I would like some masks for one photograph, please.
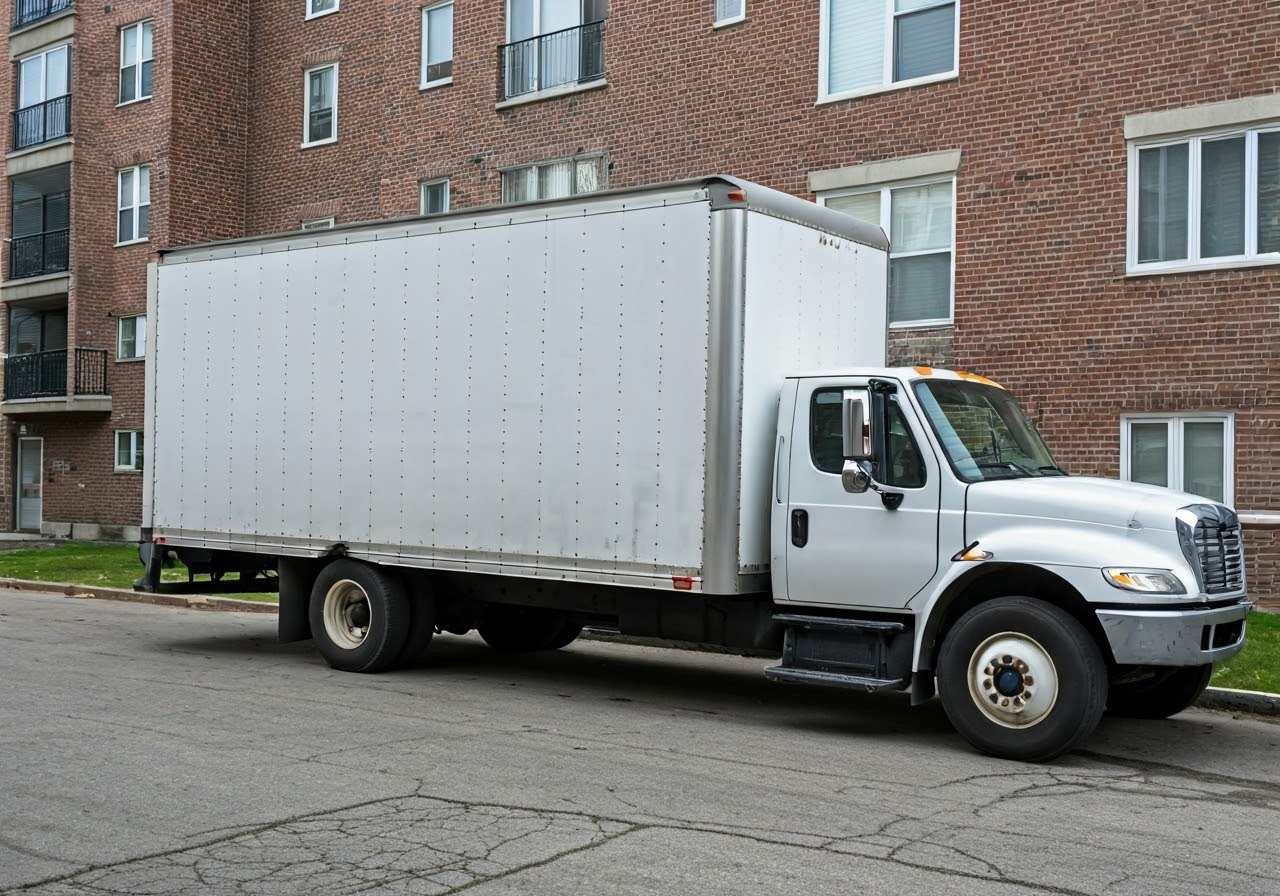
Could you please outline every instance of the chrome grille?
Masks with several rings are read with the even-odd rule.
[[[1238,520],[1224,521],[1215,517],[1200,517],[1196,523],[1193,535],[1196,556],[1204,589],[1209,594],[1237,591],[1244,585],[1243,547]]]

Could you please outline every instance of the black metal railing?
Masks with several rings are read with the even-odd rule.
[[[499,47],[499,101],[564,85],[599,79],[604,76],[605,21],[600,21],[538,36]]]
[[[69,94],[18,110],[13,113],[14,149],[19,150],[68,136],[71,131],[71,98]]]
[[[16,355],[6,358],[4,365],[4,400],[67,396],[68,349],[57,350]],[[75,364],[73,389],[74,395],[107,395],[107,349],[77,348],[74,355]]]
[[[15,0],[14,13],[12,29],[20,28],[44,18],[73,7],[73,0]]]
[[[31,235],[13,237],[10,243],[9,280],[69,271],[69,228]]]

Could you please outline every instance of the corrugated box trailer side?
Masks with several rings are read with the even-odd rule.
[[[169,252],[157,268],[152,308],[147,509],[153,534],[172,546],[290,556],[349,555],[379,564],[670,589],[674,585],[723,594],[767,590],[769,497],[779,383],[796,366],[883,363],[886,256],[878,233],[802,200],[728,179],[715,179],[499,209],[203,246]]]

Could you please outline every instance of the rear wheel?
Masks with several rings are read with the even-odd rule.
[[[516,653],[559,648],[565,646],[578,636],[581,630],[580,625],[575,632],[562,613],[538,607],[524,607],[494,604],[486,609],[483,621],[477,627],[478,633],[489,646],[501,652]]]
[[[372,673],[382,671],[397,661],[409,633],[410,616],[408,599],[398,579],[376,567],[345,558],[327,564],[317,578],[310,598],[309,617],[312,636],[320,653],[331,667],[344,671]]]
[[[1172,668],[1153,667],[1143,670],[1137,670],[1112,682],[1108,696],[1107,711],[1113,715],[1145,719],[1162,719],[1177,714],[1195,703],[1207,686],[1213,673],[1213,663],[1199,666]]]
[[[1073,748],[1095,730],[1105,706],[1107,675],[1102,653],[1086,629],[1065,610],[1042,601],[1024,597],[1003,597],[980,605],[966,612],[945,637],[938,664],[938,689],[946,714],[957,731],[979,750],[999,757],[1027,761],[1048,761]]]

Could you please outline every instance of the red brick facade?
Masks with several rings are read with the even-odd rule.
[[[96,419],[53,414],[32,421],[11,414],[1,456],[0,527],[13,524],[13,424],[23,419],[45,433],[45,520],[129,523],[139,519],[138,476],[111,472],[111,434],[141,421],[141,363],[114,363],[113,314],[144,309],[145,263],[160,246],[297,228],[304,219],[333,216],[341,223],[417,213],[420,181],[448,177],[453,209],[500,202],[502,168],[583,153],[607,153],[610,186],[629,186],[723,171],[813,199],[811,174],[950,151],[960,153],[955,173],[954,326],[892,330],[889,353],[896,362],[945,364],[984,372],[1018,393],[1064,466],[1076,474],[1116,476],[1120,471],[1121,414],[1147,412],[1234,413],[1234,505],[1249,516],[1249,571],[1253,594],[1280,607],[1280,543],[1269,524],[1280,517],[1269,436],[1280,426],[1276,397],[1277,267],[1265,265],[1138,276],[1126,272],[1130,162],[1126,123],[1132,116],[1277,95],[1280,78],[1280,16],[1272,9],[1228,0],[962,4],[957,77],[833,102],[819,102],[821,4],[816,0],[747,0],[745,22],[714,29],[711,0],[659,4],[613,0],[605,26],[606,85],[534,102],[500,104],[498,48],[507,39],[504,3],[455,3],[451,85],[420,90],[422,3],[342,0],[339,12],[305,20],[306,0],[213,3],[124,1],[75,13],[73,210],[69,343],[110,347],[111,413]],[[152,100],[115,107],[119,27],[149,17],[155,20],[155,88]],[[114,169],[137,161],[153,164],[150,243],[114,247]],[[303,148],[304,69],[338,64],[337,135],[333,144]],[[50,471],[57,458],[74,464],[71,476]]]

